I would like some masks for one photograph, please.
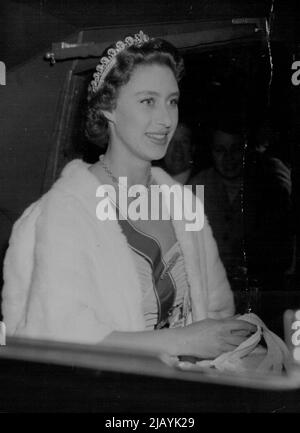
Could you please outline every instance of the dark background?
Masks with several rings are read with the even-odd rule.
[[[85,0],[81,1],[35,0],[11,1],[0,2],[0,49],[1,57],[9,68],[19,65],[48,47],[54,41],[59,41],[79,29],[86,27],[105,25],[173,21],[199,19],[215,19],[227,17],[236,17],[245,16],[249,17],[268,16],[271,2],[267,0],[249,0],[245,1],[231,0],[159,0]],[[295,18],[289,2],[281,1],[284,5],[283,12],[286,20],[285,25],[278,27],[278,31],[284,35],[291,32],[291,22]]]

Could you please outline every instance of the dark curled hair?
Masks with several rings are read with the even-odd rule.
[[[176,48],[165,40],[159,39],[151,39],[140,47],[134,46],[127,48],[118,54],[116,58],[116,63],[106,77],[103,84],[97,93],[93,94],[89,87],[85,123],[85,135],[88,140],[100,147],[100,151],[105,151],[108,143],[108,122],[101,110],[111,110],[115,108],[118,95],[119,88],[128,83],[135,68],[140,65],[148,65],[155,64],[167,66],[172,70],[177,81],[180,81],[184,73],[184,65],[183,60]],[[110,47],[108,47],[104,54],[105,56],[107,51]]]

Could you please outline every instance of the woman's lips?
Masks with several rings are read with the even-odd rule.
[[[168,138],[168,134],[166,133],[146,133],[145,135],[154,143],[160,145],[166,145],[167,143]]]

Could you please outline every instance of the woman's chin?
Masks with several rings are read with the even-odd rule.
[[[154,152],[151,152],[151,161],[156,161],[160,160],[164,158],[167,150],[167,147],[164,149],[155,150]]]

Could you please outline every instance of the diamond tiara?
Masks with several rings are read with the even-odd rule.
[[[101,57],[100,61],[96,68],[97,73],[96,71],[93,75],[93,79],[90,84],[90,91],[95,94],[101,87],[106,77],[116,62],[116,58],[118,54],[130,46],[134,46],[141,47],[142,45],[150,40],[149,36],[141,31],[133,36],[126,37],[124,41],[119,41],[115,44],[114,48],[109,48],[107,52],[107,56]]]

